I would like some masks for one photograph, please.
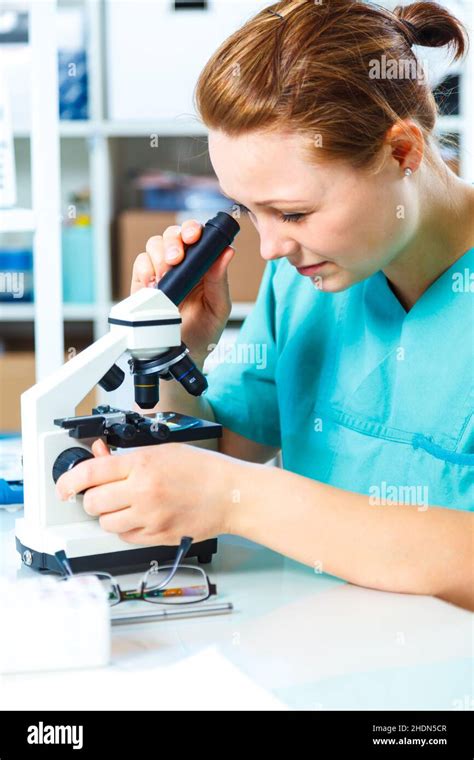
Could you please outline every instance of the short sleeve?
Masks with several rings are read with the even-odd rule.
[[[268,262],[264,271],[255,305],[243,323],[235,343],[223,357],[223,361],[207,375],[208,387],[205,396],[213,410],[217,422],[232,431],[260,444],[281,447],[278,401],[275,377],[277,355],[275,329],[275,302],[272,281],[275,268],[275,262]]]

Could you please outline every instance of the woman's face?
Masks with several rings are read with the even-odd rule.
[[[340,291],[384,268],[395,259],[415,232],[419,211],[414,186],[404,175],[389,146],[384,146],[383,167],[376,175],[341,162],[310,163],[303,151],[309,141],[296,133],[270,133],[256,132],[235,138],[216,130],[209,133],[209,149],[211,161],[223,191],[229,198],[247,208],[251,219],[259,232],[261,256],[266,260],[285,258],[297,268],[306,268],[300,274],[311,277],[316,287],[327,292]]]

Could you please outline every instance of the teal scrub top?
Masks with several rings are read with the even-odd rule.
[[[401,305],[382,271],[340,293],[325,293],[315,288],[310,278],[301,276],[285,258],[267,263],[254,308],[241,327],[236,345],[224,355],[222,363],[209,373],[206,396],[219,424],[258,443],[281,448],[283,469],[351,491],[369,495],[375,504],[406,503],[425,509],[429,505],[473,511],[474,505],[474,247],[434,281],[407,313]]]

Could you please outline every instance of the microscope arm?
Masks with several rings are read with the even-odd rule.
[[[71,413],[87,394],[101,379],[127,348],[127,331],[115,328],[59,368],[49,376],[26,391],[21,395],[22,435],[24,441],[28,441],[31,436],[43,432],[55,430],[54,419],[58,417],[64,417]]]

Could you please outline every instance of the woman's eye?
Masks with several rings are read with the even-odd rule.
[[[297,222],[301,220],[301,219],[306,215],[301,213],[299,214],[295,213],[297,214],[282,214],[281,219],[284,222]]]
[[[293,214],[281,214],[280,217],[281,221],[286,222],[297,222],[307,215],[306,214],[300,213],[295,213]],[[251,214],[250,210],[242,204],[237,204],[241,214]]]

